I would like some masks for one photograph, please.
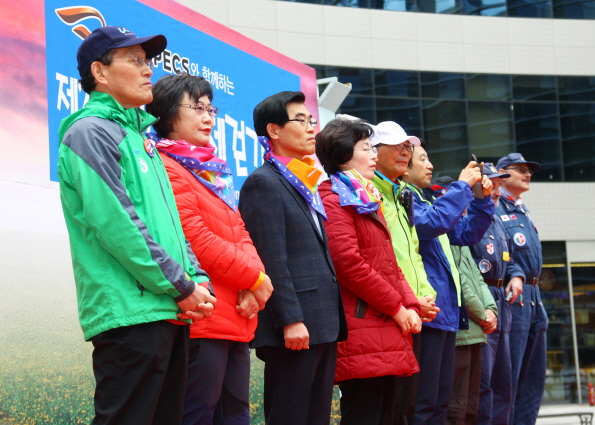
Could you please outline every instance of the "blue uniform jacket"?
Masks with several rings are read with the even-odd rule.
[[[515,275],[524,277],[526,283],[531,283],[532,279],[540,277],[542,265],[542,249],[537,230],[530,218],[528,209],[524,206],[515,206],[513,201],[502,197],[496,212],[497,215],[501,220],[511,239],[514,246],[514,257],[515,261],[522,273]],[[507,270],[506,277],[507,280],[515,276]]]
[[[452,245],[468,246],[478,243],[490,224],[494,209],[494,203],[489,196],[481,200],[473,198],[471,188],[466,182],[455,181],[444,195],[436,199],[433,204],[423,198],[418,190],[414,190],[415,214],[415,224],[420,242],[420,252],[429,281],[437,293],[436,304],[441,310],[434,320],[423,325],[443,330],[454,332],[458,331],[460,314],[457,293],[449,262],[440,242],[438,236],[447,233]],[[466,208],[468,215],[462,216]]]
[[[498,215],[494,215],[490,226],[479,243],[471,247],[471,253],[481,272],[484,279],[505,279],[507,276],[512,277],[520,276],[524,277],[524,274],[518,264],[514,261],[513,257],[514,247],[511,239]],[[504,253],[508,253],[508,261],[505,257]],[[509,282],[505,281],[504,286]]]

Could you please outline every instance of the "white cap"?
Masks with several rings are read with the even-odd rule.
[[[374,132],[373,136],[370,139],[372,146],[376,146],[380,144],[389,145],[397,145],[409,141],[412,145],[417,146],[422,145],[418,137],[407,135],[403,128],[397,123],[390,121],[382,122],[375,126],[373,126]]]

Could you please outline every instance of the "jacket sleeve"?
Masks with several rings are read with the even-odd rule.
[[[330,253],[335,266],[339,282],[372,307],[389,316],[396,314],[401,305],[405,304],[405,300],[399,291],[388,282],[366,262],[361,253],[354,218],[348,209],[340,206],[337,195],[333,193],[323,197],[323,202],[328,219],[325,223],[325,228],[327,232]],[[400,280],[408,286],[399,268]],[[370,217],[361,217],[361,219],[367,219],[374,220]],[[393,255],[391,243],[391,255]]]
[[[473,198],[470,186],[465,182],[457,181],[452,183],[451,188],[442,196],[436,199],[433,205],[421,200],[419,193],[415,193],[415,225],[420,240],[430,240],[448,232],[456,225],[461,218],[463,213]]]
[[[210,198],[203,197],[193,189],[190,183],[193,178],[187,170],[177,164],[172,164],[166,160],[166,167],[173,190],[184,233],[191,245],[192,250],[202,265],[209,273],[211,278],[224,285],[238,290],[251,288],[256,282],[264,267],[257,255],[251,240],[243,228],[243,223],[238,224],[242,226],[243,234],[242,246],[249,252],[245,252],[234,244],[214,233],[207,225],[203,217],[203,211],[200,207],[201,203],[210,202]],[[238,217],[238,222],[242,221]]]
[[[416,227],[414,225],[411,229],[412,238],[415,246],[415,251],[414,258],[412,259],[419,274],[419,290],[420,296],[427,296],[432,295],[436,300],[436,292],[429,282],[425,269],[421,255],[419,253],[419,239],[417,233]]]
[[[252,173],[242,186],[239,207],[248,232],[274,286],[274,290],[266,305],[271,312],[275,329],[280,329],[289,324],[305,321],[301,307],[288,266],[288,249],[286,235],[286,225],[283,203],[278,191],[281,183],[261,174]]]
[[[485,311],[486,309],[481,298],[475,289],[479,287],[477,278],[485,285],[480,276],[476,276],[472,271],[477,268],[474,262],[471,264],[467,258],[466,259],[463,251],[465,247],[451,246],[451,250],[456,264],[457,264],[460,274],[461,285],[468,314],[470,319],[477,323],[485,320],[486,316]]]
[[[169,294],[178,302],[188,297],[194,291],[194,282],[189,278],[196,273],[200,281],[208,280],[208,275],[200,269],[196,270],[189,263],[187,270],[175,260],[153,238],[146,225],[136,213],[135,206],[121,180],[123,171],[120,165],[121,153],[118,148],[119,141],[114,138],[115,131],[110,131],[91,118],[75,122],[70,128],[61,144],[59,165],[61,184],[79,194],[76,200],[63,198],[64,205],[81,226],[88,227],[101,246],[118,260],[134,278],[148,290],[156,294]],[[180,242],[181,256],[186,257],[183,238]],[[118,132],[121,138],[122,131],[118,124],[113,123]]]
[[[491,223],[495,208],[492,198],[488,196],[483,199],[473,199],[467,209],[467,214],[458,221],[454,227],[448,234],[451,244],[465,246],[473,245],[479,242],[489,227]]]

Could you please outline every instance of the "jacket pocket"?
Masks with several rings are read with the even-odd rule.
[[[298,292],[302,292],[314,290],[318,289],[318,284],[316,276],[303,276],[301,277],[295,277],[292,279],[295,291]]]

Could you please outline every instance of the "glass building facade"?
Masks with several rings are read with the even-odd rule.
[[[521,152],[527,159],[542,163],[542,168],[531,180],[541,182],[595,182],[595,77],[545,76],[427,72],[311,65],[316,69],[318,79],[337,76],[340,83],[351,83],[352,89],[338,112],[360,117],[372,123],[395,120],[410,134],[420,136],[427,141],[435,177],[447,174],[455,179],[474,153],[480,161],[493,162],[510,152]],[[546,386],[543,403],[575,403],[579,401],[579,390],[582,403],[587,401],[586,383],[595,380],[595,263],[573,263],[567,261],[565,241],[542,241],[544,261],[540,284],[543,300],[549,319]]]
[[[385,121],[396,121],[410,134],[420,136],[427,141],[436,176],[445,175],[456,177],[474,153],[480,161],[494,162],[510,152],[520,152],[527,157],[542,164],[542,170],[534,175],[533,181],[550,182],[595,182],[595,77],[541,76],[428,72],[340,67],[311,65],[316,69],[318,78],[337,76],[341,83],[351,83],[352,89],[338,112],[360,117],[374,123]]]
[[[595,19],[595,1],[591,0],[282,0],[303,3],[330,5],[348,7],[431,13],[491,16],[524,17],[577,19]]]

